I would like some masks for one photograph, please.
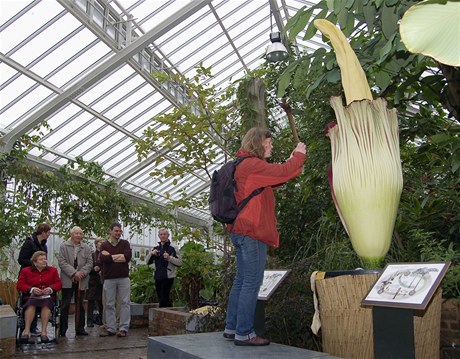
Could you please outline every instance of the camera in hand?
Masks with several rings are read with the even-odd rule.
[[[154,247],[153,250],[157,250],[156,257],[159,257],[160,255],[160,247],[158,246],[156,247]]]

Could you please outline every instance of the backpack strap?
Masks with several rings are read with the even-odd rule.
[[[238,203],[238,205],[239,213],[242,210],[253,197],[261,193],[265,188],[266,187],[261,187],[257,189],[256,189],[248,196]],[[236,170],[236,166],[241,163],[244,159],[252,157],[253,156],[247,156],[243,157],[238,157],[235,161],[235,172]],[[233,172],[233,176],[234,186],[235,190],[238,191],[236,181],[234,177],[234,173]],[[234,225],[236,219],[235,217],[235,221],[231,224],[230,233],[232,233]]]
[[[255,196],[261,193],[265,188],[264,186],[253,191],[249,196],[245,198],[238,204],[239,210],[240,211],[245,207],[250,200],[251,199]]]

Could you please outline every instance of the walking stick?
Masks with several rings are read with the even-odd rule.
[[[79,330],[80,314],[80,290],[81,280],[79,280],[78,283],[76,299],[76,304],[75,302],[76,310],[76,326],[75,324],[76,330]]]
[[[281,108],[283,108],[285,111],[288,118],[290,127],[293,135],[294,140],[296,143],[300,142],[296,128],[293,116],[292,109],[290,105],[284,97],[283,100],[280,104]]]

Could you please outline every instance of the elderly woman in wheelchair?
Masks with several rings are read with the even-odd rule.
[[[42,251],[36,251],[31,258],[32,266],[23,268],[20,273],[17,283],[17,290],[23,294],[23,301],[21,306],[24,310],[25,327],[20,338],[21,342],[28,342],[30,337],[30,327],[36,313],[36,308],[41,308],[41,342],[45,343],[49,341],[47,334],[47,325],[50,319],[51,313],[55,306],[56,293],[63,287],[58,272],[56,268],[47,265],[47,260],[46,253]]]

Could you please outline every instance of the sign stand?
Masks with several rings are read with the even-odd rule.
[[[265,337],[265,331],[266,333],[265,324],[265,311],[266,301],[260,300],[258,300],[256,306],[254,321],[254,329],[257,336],[261,337]]]
[[[373,325],[374,359],[415,359],[415,351],[414,310],[425,310],[450,266],[450,262],[422,263],[403,263],[387,264],[382,273],[361,303],[362,305],[372,305]]]
[[[374,358],[375,359],[389,359],[393,358],[404,359],[415,359],[414,331],[413,310],[409,309],[375,306],[372,308],[373,320]]]
[[[259,290],[255,313],[254,322],[254,330],[257,336],[264,337],[266,331],[265,326],[265,311],[266,303],[279,285],[289,272],[291,270],[265,270],[264,275],[263,282]]]

